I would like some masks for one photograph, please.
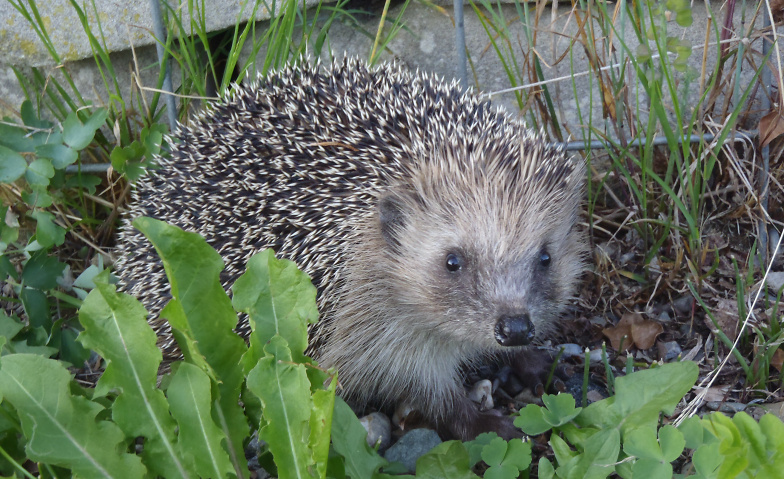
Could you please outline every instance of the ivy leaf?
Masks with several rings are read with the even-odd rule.
[[[88,478],[142,478],[146,473],[139,457],[125,452],[127,446],[123,432],[113,423],[95,419],[104,410],[100,405],[79,396],[72,396],[69,390],[70,374],[59,362],[36,355],[16,354],[0,358],[0,391],[4,399],[12,404],[19,414],[23,432],[28,441],[25,448],[29,457],[34,461],[70,468],[78,476]]]
[[[5,183],[12,183],[21,177],[25,172],[28,166],[26,161],[20,154],[13,150],[4,146],[0,145],[0,182]]]

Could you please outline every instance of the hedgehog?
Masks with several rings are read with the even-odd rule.
[[[578,221],[585,172],[583,162],[570,156],[460,84],[394,64],[370,65],[349,57],[327,65],[300,63],[260,77],[253,84],[232,86],[230,92],[176,132],[169,156],[160,158],[160,168],[137,183],[119,241],[122,254],[116,264],[121,288],[139,298],[147,307],[162,350],[177,355],[168,324],[156,316],[170,296],[164,270],[150,243],[129,222],[140,215],[156,218],[202,235],[227,264],[220,280],[228,291],[253,254],[268,247],[309,274],[318,291],[319,323],[312,333],[313,355],[321,365],[338,368],[342,396],[356,407],[408,405],[430,419],[441,436],[466,440],[491,430],[507,438],[521,435],[509,417],[492,411],[482,412],[468,399],[463,377],[465,369],[490,360],[507,362],[524,377],[542,378],[541,354],[529,345],[553,332],[583,270],[584,244]],[[247,319],[240,319],[238,333],[249,334]]]

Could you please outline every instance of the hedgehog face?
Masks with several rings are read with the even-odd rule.
[[[459,177],[429,176],[413,187],[397,187],[378,200],[378,215],[381,234],[386,244],[385,266],[391,288],[401,287],[390,297],[403,299],[396,309],[410,309],[413,313],[400,315],[410,320],[409,328],[422,328],[423,333],[442,336],[444,341],[473,345],[482,350],[524,345],[546,336],[569,298],[582,269],[582,239],[575,225],[581,192],[581,181],[568,176],[556,199],[542,182],[517,183],[517,190],[510,190],[504,177],[490,176],[485,169],[473,175],[462,173]]]

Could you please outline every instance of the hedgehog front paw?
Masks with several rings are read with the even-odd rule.
[[[458,439],[462,441],[474,440],[481,433],[494,432],[506,440],[525,437],[522,431],[514,426],[512,417],[504,415],[496,410],[481,413],[471,401],[466,398],[462,401],[457,401],[452,415],[439,422],[438,433],[445,439]]]
[[[536,397],[541,397],[544,393],[549,392],[553,393],[562,392],[566,390],[563,380],[566,379],[566,374],[563,368],[556,367],[552,379],[550,376],[553,366],[554,359],[546,351],[530,348],[525,348],[514,353],[509,359],[509,364],[514,374],[518,379],[523,387],[529,388]],[[546,387],[548,383],[549,378],[549,387]]]

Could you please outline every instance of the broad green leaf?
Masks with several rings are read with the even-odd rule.
[[[44,249],[33,254],[24,267],[22,273],[22,280],[25,285],[42,290],[54,289],[57,285],[57,280],[64,272],[66,265],[58,261],[56,257],[49,256]]]
[[[171,288],[175,310],[180,309],[188,328],[181,333],[190,336],[218,379],[218,395],[215,399],[220,410],[213,413],[222,418],[220,425],[228,439],[228,451],[238,475],[249,475],[244,457],[243,440],[250,434],[247,422],[239,403],[244,376],[240,363],[242,356],[247,349],[245,342],[233,330],[237,323],[237,316],[220,282],[220,272],[223,268],[223,262],[218,254],[198,235],[150,218],[138,218],[133,223],[153,244],[163,263]]]
[[[78,153],[73,149],[61,144],[44,144],[36,147],[36,154],[40,157],[50,159],[52,166],[56,169],[62,169],[71,164],[75,163],[78,158]]]
[[[430,451],[419,458],[416,464],[416,479],[438,479],[442,478],[467,479],[474,479],[479,477],[471,471],[469,464],[469,455],[464,445],[459,441],[448,441],[440,444]]]
[[[51,319],[50,308],[47,296],[40,290],[32,288],[23,287],[20,292],[20,300],[28,317],[30,325],[35,328],[40,327],[50,331],[52,322]]]
[[[146,310],[134,297],[116,292],[114,286],[108,284],[108,270],[99,276],[95,289],[88,295],[79,312],[79,319],[85,329],[79,339],[85,347],[99,353],[108,364],[96,387],[96,394],[102,395],[111,390],[121,391],[112,407],[112,417],[128,437],[145,437],[144,455],[146,464],[159,475],[166,477],[189,477],[194,474],[177,450],[175,424],[169,413],[168,404],[162,392],[157,387],[157,372],[163,355],[156,345],[156,335],[146,321]]]
[[[733,416],[732,421],[742,435],[742,439],[750,445],[748,457],[751,467],[756,468],[768,461],[765,438],[759,425],[748,413],[742,411],[737,413]]]
[[[52,125],[47,121],[39,119],[35,113],[35,110],[31,101],[26,99],[22,104],[20,110],[21,117],[24,124],[37,129],[46,128],[50,127]]]
[[[706,432],[701,422],[700,418],[696,416],[692,416],[684,421],[678,426],[678,430],[682,433],[687,448],[696,449],[704,443],[702,442],[710,442],[703,438]],[[705,435],[712,437],[709,433]]]
[[[58,246],[62,245],[65,239],[66,230],[54,222],[54,215],[46,211],[40,210],[36,210],[31,214],[36,220],[36,239],[43,248],[48,248],[52,246]]]
[[[70,374],[59,362],[34,355],[17,354],[0,357],[0,391],[3,397],[15,407],[20,417],[24,434],[28,441],[26,449],[28,455],[32,460],[69,468],[78,476],[86,478],[143,478],[147,473],[138,456],[125,453],[127,446],[123,433],[115,424],[105,421],[97,421],[96,417],[103,409],[100,405],[78,396],[72,396],[69,390]]]
[[[303,364],[293,363],[285,339],[276,335],[271,339],[264,349],[267,354],[250,372],[247,379],[248,388],[261,399],[265,422],[259,430],[259,438],[267,442],[275,460],[281,479],[291,478],[316,477],[315,460],[309,445],[312,402],[310,392],[310,384]]]
[[[471,467],[475,466],[482,458],[482,453],[486,446],[499,437],[495,432],[490,432],[486,433],[483,433],[479,435],[473,440],[463,443],[469,454],[469,463]]]
[[[228,477],[235,472],[229,456],[220,444],[225,438],[225,434],[215,423],[211,416],[211,381],[204,371],[192,364],[182,363],[172,379],[167,391],[172,413],[178,425],[181,451],[185,451],[193,458],[198,476],[219,478]]]
[[[725,458],[719,451],[719,442],[713,442],[715,443],[705,444],[696,449],[692,457],[692,462],[697,472],[706,478],[718,478],[718,472],[722,465]]]
[[[538,464],[538,479],[553,479],[555,476],[555,470],[552,464],[548,459],[544,457],[540,457]]]
[[[20,154],[13,150],[4,146],[0,145],[0,183],[12,183],[24,175],[28,165],[24,158]]]
[[[33,186],[45,186],[49,185],[51,179],[54,175],[55,171],[50,160],[42,158],[38,158],[29,164],[25,173],[25,177],[28,183]]]
[[[389,463],[368,446],[366,439],[367,432],[349,406],[340,398],[336,398],[335,402],[332,425],[332,440],[335,451],[345,458],[345,473],[353,479],[371,478],[379,468]]]
[[[24,328],[24,325],[17,319],[13,317],[7,316],[4,312],[0,311],[0,337],[4,337],[10,340],[16,336],[16,334]]]
[[[698,369],[695,363],[687,361],[665,364],[656,368],[639,371],[615,380],[616,396],[594,403],[583,409],[582,413],[574,419],[579,426],[602,426],[606,428],[620,426],[623,432],[640,427],[648,427],[658,421],[659,413],[671,414],[678,403],[694,384],[698,376]]]
[[[253,256],[248,263],[247,271],[236,281],[232,289],[234,294],[233,303],[236,310],[248,313],[254,333],[250,337],[251,347],[247,356],[243,360],[246,370],[250,370],[262,355],[261,351],[264,345],[276,334],[284,338],[291,349],[293,359],[298,362],[303,361],[308,339],[307,325],[318,321],[318,312],[316,306],[316,289],[306,274],[298,270],[294,262],[276,259],[272,250],[268,249]]]
[[[23,201],[33,208],[46,208],[52,205],[53,201],[51,196],[47,191],[45,186],[35,185],[31,185],[31,191],[22,191],[22,197]]]

